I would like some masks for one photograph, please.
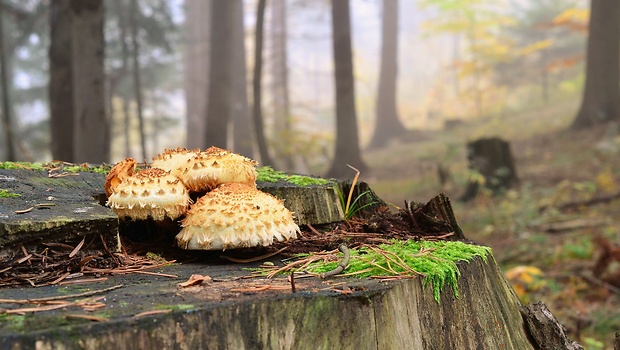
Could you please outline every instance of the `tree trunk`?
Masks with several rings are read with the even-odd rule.
[[[620,2],[613,0],[592,0],[591,5],[587,51],[586,74],[586,79],[583,98],[581,107],[571,127],[575,129],[585,128],[597,124],[620,119]]]
[[[259,149],[260,159],[263,166],[270,166],[273,164],[269,155],[266,140],[264,133],[264,128],[262,114],[262,94],[261,89],[262,67],[263,34],[266,0],[259,0],[257,7],[257,14],[255,38],[255,53],[253,81],[253,117],[255,130],[257,138],[257,144]]]
[[[57,160],[73,162],[74,108],[73,97],[74,93],[72,62],[72,18],[69,8],[70,0],[52,0],[50,4],[50,38],[49,59],[50,69],[49,94],[50,116],[51,145],[52,157]]]
[[[271,25],[272,51],[272,59],[271,64],[273,80],[272,87],[274,110],[274,133],[275,137],[274,141],[277,158],[283,166],[283,170],[289,171],[293,171],[294,165],[292,158],[295,152],[293,145],[290,115],[290,104],[289,99],[287,55],[287,14],[286,1],[282,0],[273,0],[271,4],[271,12],[272,16]]]
[[[212,0],[211,14],[213,14],[211,24],[209,86],[218,88],[209,88],[208,92],[206,121],[205,148],[209,146],[216,146],[222,148],[227,148],[227,133],[228,124],[231,112],[231,72],[232,74],[231,66],[233,45],[231,40],[233,27],[233,6],[231,1],[227,0]]]
[[[234,0],[233,3],[234,26],[232,34],[232,41],[234,54],[232,60],[232,93],[231,97],[232,111],[233,143],[233,147],[234,151],[247,157],[254,158],[254,152],[251,123],[249,112],[247,89],[247,77],[245,41],[245,35],[243,1],[239,0]]]
[[[137,28],[139,5],[137,0],[131,0],[131,6],[130,10],[131,16],[131,30],[132,52],[132,58],[133,62],[132,69],[133,83],[136,105],[136,109],[139,125],[140,139],[142,159],[147,162],[146,138],[143,111],[143,100],[140,68],[139,55],[138,28]]]
[[[362,172],[368,169],[361,157],[360,153],[355,101],[351,36],[349,0],[332,0],[332,12],[333,48],[335,72],[336,100],[336,143],[334,160],[326,176],[336,178],[340,177],[345,178],[354,174],[347,164],[352,165]]]
[[[104,14],[103,0],[71,0],[70,4],[72,32],[72,39],[71,48],[73,71],[72,75],[73,79],[74,127],[73,139],[74,145],[74,162],[82,162],[101,163],[106,162],[109,146],[106,142],[106,131],[109,126],[105,114],[104,81],[104,38],[103,34]]]
[[[121,43],[122,55],[121,77],[117,77],[122,81],[129,70],[129,48],[127,42],[127,29],[128,27],[127,20],[122,0],[116,0],[115,4],[117,8],[117,12],[119,17],[119,34]],[[123,124],[124,146],[124,157],[131,157],[131,143],[130,136],[131,132],[130,123],[130,111],[129,100],[126,93],[121,93],[122,103],[122,116]],[[113,96],[108,97],[113,99]]]
[[[12,161],[18,160],[17,159],[14,143],[14,133],[12,119],[12,107],[11,100],[12,80],[9,72],[9,68],[7,48],[5,44],[4,27],[4,19],[3,21],[4,12],[2,8],[0,8],[0,69],[2,89],[2,111],[3,125],[5,132],[6,154],[5,160]]]
[[[404,133],[406,129],[399,119],[396,104],[396,96],[398,65],[397,61],[398,51],[398,0],[383,0],[381,65],[378,89],[378,96],[376,104],[376,112],[374,133],[368,148],[377,148],[385,146],[389,140],[396,138]]]
[[[204,139],[205,135],[206,116],[206,109],[205,96],[208,96],[209,54],[210,20],[211,22],[211,3],[203,0],[186,0],[186,33],[185,56],[185,96],[187,112],[187,122],[186,143],[188,148],[199,148],[205,145]]]

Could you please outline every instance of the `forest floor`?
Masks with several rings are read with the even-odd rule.
[[[452,200],[456,216],[467,238],[492,247],[496,259],[524,303],[543,301],[569,331],[572,339],[577,340],[587,349],[611,349],[614,333],[620,330],[620,209],[620,125],[606,125],[582,131],[567,130],[577,111],[578,98],[567,101],[559,101],[531,111],[480,120],[469,121],[441,131],[413,132],[407,141],[397,141],[383,149],[365,152],[365,158],[371,170],[360,179],[367,181],[380,198],[402,208],[404,200],[426,202],[440,192],[445,192]],[[467,167],[465,148],[467,140],[495,136],[510,141],[520,185],[495,198],[484,192],[468,204],[457,201],[472,174]],[[437,170],[440,165],[449,171],[450,177],[446,183],[440,184]],[[608,259],[600,259],[605,252]]]

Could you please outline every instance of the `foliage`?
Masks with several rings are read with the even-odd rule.
[[[351,257],[349,265],[345,270],[346,274],[362,278],[373,276],[423,276],[425,288],[430,285],[433,290],[434,299],[439,302],[442,289],[447,284],[458,298],[457,284],[460,273],[456,263],[460,261],[469,261],[478,256],[486,261],[487,256],[491,254],[491,248],[452,241],[401,241],[395,240],[388,244],[381,244],[377,248],[370,246],[364,246],[358,249],[352,249],[350,253]],[[333,270],[339,262],[326,262],[319,261],[310,265],[307,270],[314,273],[321,273]]]
[[[363,192],[358,195],[353,201],[354,202],[347,203],[347,199],[345,199],[345,196],[339,186],[336,189],[338,193],[341,205],[344,211],[344,215],[346,220],[350,220],[360,211],[366,208],[377,204],[377,202],[373,201],[368,202],[360,206],[364,197],[369,197],[371,191],[369,190]],[[355,187],[353,184],[351,187],[351,191],[353,191]]]

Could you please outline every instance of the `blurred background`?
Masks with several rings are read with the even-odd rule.
[[[441,191],[449,195],[467,237],[492,247],[498,262],[524,302],[543,300],[571,333],[589,349],[610,348],[614,331],[620,331],[620,259],[618,213],[620,86],[620,2],[596,0],[124,0],[3,0],[0,4],[0,71],[2,115],[0,161],[114,163],[127,157],[148,161],[166,148],[184,147],[205,149],[212,145],[232,150],[283,171],[343,178],[355,177],[354,166],[380,197],[398,207],[405,200],[427,201]],[[472,162],[469,142],[495,137],[509,144],[509,158],[515,177],[513,182],[497,191],[488,175]],[[475,195],[465,195],[475,185]]]

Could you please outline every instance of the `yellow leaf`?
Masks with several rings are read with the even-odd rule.
[[[608,193],[612,193],[617,191],[617,185],[614,178],[612,173],[611,173],[610,169],[605,169],[605,170],[598,174],[596,178],[596,182],[599,188]]]

